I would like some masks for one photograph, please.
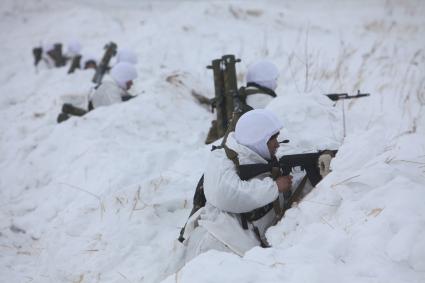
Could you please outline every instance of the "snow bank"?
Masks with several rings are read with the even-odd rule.
[[[425,276],[424,157],[424,72],[425,54],[423,42],[425,5],[420,1],[371,1],[367,7],[355,1],[333,2],[329,1],[286,3],[280,1],[256,2],[175,2],[55,1],[34,1],[2,1],[0,64],[0,282],[183,282],[324,282],[424,282]],[[198,257],[183,267],[178,263],[183,249],[174,241],[190,210],[193,190],[203,170],[209,150],[203,143],[213,115],[194,102],[192,90],[211,97],[213,93],[212,73],[204,67],[213,59],[231,52],[243,60],[236,66],[241,84],[248,64],[266,57],[278,64],[281,74],[277,91],[279,95],[268,107],[280,117],[285,126],[281,136],[292,141],[279,149],[279,154],[314,151],[327,148],[340,149],[332,164],[333,170],[304,201],[287,212],[284,219],[266,233],[274,248],[251,250],[243,257],[212,251]],[[41,42],[66,42],[71,38],[79,38],[85,50],[100,53],[103,45],[112,40],[137,52],[139,77],[131,92],[139,97],[128,102],[96,110],[83,117],[56,124],[56,117],[63,102],[84,103],[91,86],[92,71],[80,71],[68,76],[65,69],[34,71],[30,49]],[[347,136],[343,138],[341,103],[334,104],[322,95],[329,92],[354,92],[358,90],[372,93],[370,97],[346,102]]]

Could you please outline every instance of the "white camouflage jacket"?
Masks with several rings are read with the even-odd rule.
[[[242,181],[237,174],[234,163],[228,159],[223,149],[212,151],[210,156],[204,177],[204,191],[207,201],[206,206],[197,211],[189,220],[185,231],[186,239],[188,235],[190,240],[190,232],[200,226],[210,238],[212,236],[231,250],[241,256],[251,248],[261,245],[253,229],[253,224],[257,227],[261,235],[264,236],[265,231],[271,226],[275,216],[275,211],[271,210],[264,216],[253,223],[249,223],[247,231],[242,228],[240,217],[240,213],[249,212],[257,208],[267,205],[280,197],[281,205],[283,202],[283,196],[279,194],[277,185],[269,174],[263,174],[247,181]],[[238,144],[231,133],[228,137],[227,142],[227,146],[238,153],[239,164],[267,163],[267,161],[250,149],[242,145]],[[203,250],[214,249],[214,246],[197,248],[199,250]],[[208,241],[203,241],[198,238],[200,245]],[[197,245],[191,244],[192,247]]]
[[[91,98],[92,103],[94,108],[102,106],[106,106],[122,102],[122,96],[129,94],[125,89],[121,88],[113,79],[107,77],[101,84],[94,92]]]

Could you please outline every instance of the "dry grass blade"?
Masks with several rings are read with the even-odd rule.
[[[355,178],[359,177],[361,175],[356,175],[351,177],[350,177],[342,181],[335,184],[332,184],[331,187],[333,188],[346,182]]]

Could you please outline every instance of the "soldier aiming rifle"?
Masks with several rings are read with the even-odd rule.
[[[110,69],[109,64],[112,57],[116,54],[117,46],[114,42],[110,42],[104,46],[105,51],[101,61],[99,65],[97,66],[95,74],[92,80],[96,85],[96,89],[99,87],[105,74]],[[90,98],[86,109],[80,108],[68,103],[63,104],[61,111],[57,118],[57,122],[60,123],[68,119],[72,116],[76,116],[80,117],[84,115],[88,112],[95,109]],[[75,56],[69,69],[68,73],[74,72],[76,68],[80,68],[81,60],[81,56]]]
[[[205,173],[199,182],[195,192],[193,210],[185,226],[181,231],[179,239],[187,248],[186,253],[186,262],[201,253],[211,249],[236,253],[241,256],[248,250],[255,246],[269,247],[264,231],[278,222],[292,203],[301,199],[305,193],[305,185],[309,180],[313,187],[319,182],[326,173],[318,167],[330,167],[320,162],[329,161],[336,151],[289,155],[277,159],[275,153],[280,144],[277,140],[282,125],[276,116],[268,110],[262,109],[255,109],[242,115],[236,124],[234,131],[227,132],[220,147],[214,147],[209,159]],[[292,178],[290,174],[293,167],[301,167],[306,171],[306,175],[296,189],[292,189]],[[322,158],[326,155],[331,158]]]

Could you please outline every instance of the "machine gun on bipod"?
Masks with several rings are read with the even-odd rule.
[[[325,94],[327,97],[333,101],[335,101],[335,103],[340,100],[342,101],[342,107],[343,125],[343,137],[347,136],[346,135],[346,125],[345,108],[344,101],[348,99],[355,99],[370,96],[370,94],[368,93],[361,93],[360,90],[358,90],[356,95],[350,95],[347,93],[337,93]]]

